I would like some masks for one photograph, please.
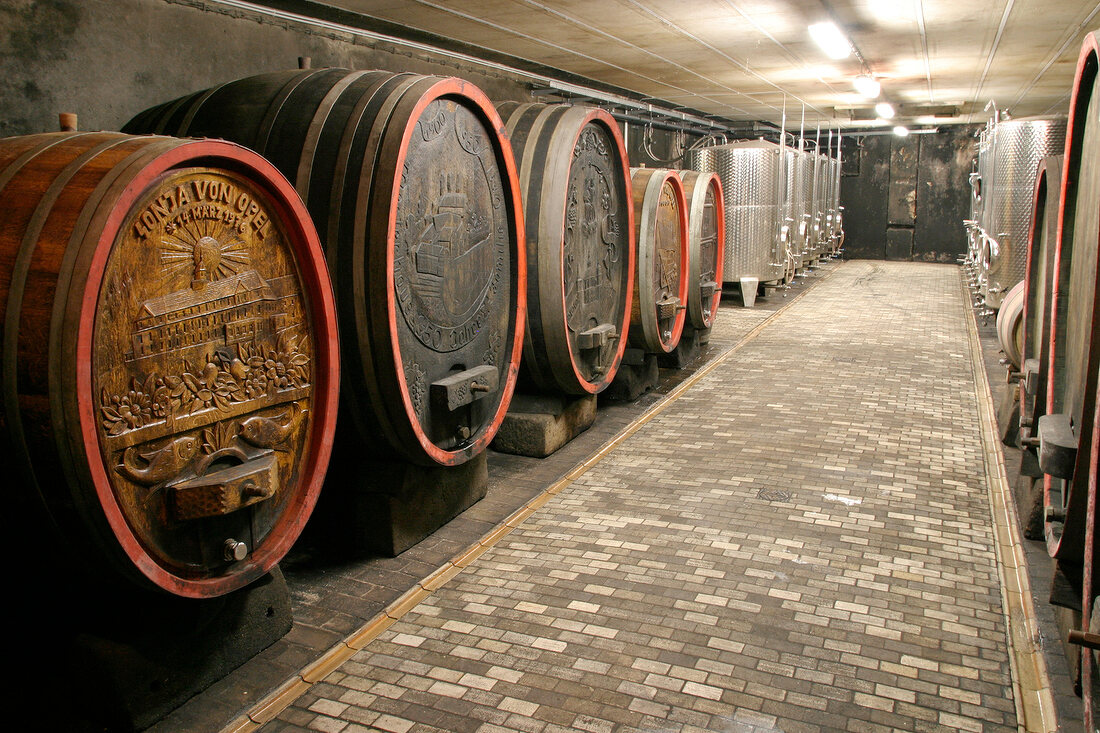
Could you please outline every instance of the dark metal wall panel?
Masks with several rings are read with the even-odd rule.
[[[976,153],[975,126],[946,127],[936,134],[915,135],[902,139],[887,135],[845,139],[841,203],[845,207],[846,255],[851,258],[900,259],[952,262],[965,252],[966,243],[962,222],[969,214],[970,187],[967,179]]]
[[[891,140],[886,136],[864,137],[862,146],[858,146],[855,138],[846,139],[843,150],[844,168],[841,184],[841,205],[845,207],[844,224],[846,235],[845,248],[846,256],[852,258],[883,259],[885,255],[885,233],[887,226]],[[858,169],[858,175],[849,175],[853,167]]]
[[[904,138],[890,137],[891,144],[890,157],[890,189],[888,207],[888,220],[890,225],[912,226],[915,222],[916,212],[918,165],[918,149],[919,143],[916,138]]]
[[[970,215],[970,186],[968,177],[977,151],[975,128],[970,126],[947,127],[938,134],[920,136],[920,165],[918,169],[916,218],[914,239],[917,253],[921,259],[953,262],[966,252],[966,237],[961,222]]]
[[[913,258],[914,236],[914,229],[910,227],[897,227],[891,226],[886,231],[885,258],[891,260],[909,260]]]

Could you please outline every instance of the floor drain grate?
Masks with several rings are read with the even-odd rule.
[[[791,493],[787,491],[775,489],[760,488],[757,494],[757,497],[766,501],[773,502],[787,502],[791,497]]]

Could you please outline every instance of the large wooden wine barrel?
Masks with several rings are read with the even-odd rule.
[[[356,442],[364,450],[398,455],[424,465],[459,465],[481,452],[496,434],[512,394],[520,360],[526,296],[526,268],[519,186],[511,147],[497,112],[479,88],[459,79],[375,71],[324,69],[273,73],[239,80],[165,104],[137,116],[126,129],[226,138],[249,146],[267,157],[291,179],[307,204],[324,244],[337,298],[344,371],[343,416],[359,430]]]
[[[1054,260],[1057,238],[1058,214],[1061,194],[1062,156],[1048,156],[1039,163],[1036,173],[1031,222],[1027,244],[1023,301],[1022,321],[1020,414],[1022,437],[1029,438],[1034,432],[1035,420],[1046,408],[1047,364],[1049,356],[1050,314],[1049,304],[1054,270]]]
[[[685,321],[688,292],[688,234],[687,209],[682,180],[676,171],[665,169],[631,168],[636,231],[637,263],[629,336],[631,345],[656,354],[672,352],[679,342]]]
[[[1061,584],[1065,590],[1052,595],[1052,601],[1080,611],[1083,627],[1088,629],[1098,570],[1088,544],[1096,540],[1095,467],[1089,447],[1095,428],[1100,347],[1098,341],[1097,250],[1100,233],[1100,167],[1093,164],[1100,151],[1100,46],[1095,33],[1086,35],[1078,60],[1071,99],[1063,164],[1057,247],[1053,267],[1046,409],[1038,421],[1040,465],[1045,473],[1046,533],[1048,551],[1055,557],[1059,574],[1070,582]],[[1086,650],[1081,659],[1087,729],[1100,721],[1099,701],[1088,679],[1097,672],[1095,654]]]
[[[721,275],[723,271],[725,244],[725,216],[722,184],[717,174],[682,169],[680,173],[684,189],[688,212],[688,245],[689,249],[687,313],[691,325],[697,329],[710,328],[714,322],[721,297]]]
[[[627,155],[618,125],[606,111],[580,106],[509,103],[497,107],[506,121],[518,163],[527,236],[527,328],[525,333],[523,371],[538,390],[592,395],[605,389],[617,372],[626,343],[634,278],[633,211]]]
[[[1100,151],[1100,124],[1096,45],[1095,35],[1088,35],[1078,64],[1071,102],[1063,169],[1059,234],[1051,292],[1050,351],[1048,365],[1047,403],[1044,418],[1049,422],[1060,414],[1078,437],[1091,435],[1096,388],[1097,359],[1100,355],[1093,338],[1097,328],[1097,243],[1100,230],[1100,168],[1089,163]],[[1081,472],[1074,471],[1072,477],[1047,477],[1048,519],[1046,529],[1049,552],[1063,562],[1080,565],[1082,555],[1087,507],[1087,454],[1079,450],[1075,461]]]
[[[338,350],[334,301],[319,241],[301,200],[283,176],[257,154],[230,143],[104,133],[53,133],[0,140],[0,295],[6,304],[2,334],[0,441],[15,473],[7,489],[31,495],[25,505],[43,509],[75,554],[142,583],[185,597],[215,597],[242,587],[272,569],[297,538],[316,501],[329,459],[338,397]],[[34,548],[53,542],[36,527]],[[16,517],[7,533],[24,529]]]

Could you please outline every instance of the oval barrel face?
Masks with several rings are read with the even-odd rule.
[[[720,219],[720,208],[724,205],[715,179],[711,179],[705,189],[705,195],[701,218],[698,247],[700,267],[696,287],[702,308],[703,322],[700,326],[709,327],[713,321],[715,313],[715,294],[718,289],[718,278],[721,234]]]
[[[515,310],[510,279],[514,268],[512,193],[502,186],[508,175],[498,164],[498,147],[485,123],[466,106],[444,96],[430,102],[419,116],[407,144],[393,219],[392,287],[399,315],[394,320],[403,380],[408,400],[426,437],[441,451],[459,450],[483,426],[492,422],[501,400],[482,398],[500,392],[508,378]]]
[[[528,389],[579,395],[599,393],[609,385],[619,368],[629,326],[634,272],[634,240],[633,209],[625,148],[616,122],[607,111],[585,106],[506,102],[497,107],[505,117],[519,167],[527,240],[527,321],[522,368]]]
[[[1068,130],[1056,257],[1057,271],[1053,274],[1050,349],[1048,356],[1048,389],[1045,413],[1041,418],[1083,447],[1083,436],[1091,435],[1096,399],[1096,377],[1100,352],[1094,338],[1097,321],[1096,283],[1097,273],[1097,242],[1100,231],[1100,167],[1090,164],[1100,148],[1100,111],[1095,38],[1089,35],[1079,62]],[[1057,463],[1047,460],[1044,498],[1047,508],[1045,531],[1048,552],[1064,566],[1080,571],[1086,538],[1089,511],[1087,453],[1081,448],[1073,459],[1061,452]]]
[[[657,329],[656,334],[662,348],[667,352],[675,347],[679,336],[676,324],[682,323],[681,302],[682,289],[680,280],[687,275],[682,270],[682,251],[685,245],[683,241],[682,218],[685,214],[682,210],[682,200],[670,180],[665,180],[661,186],[652,233],[652,254],[649,273],[639,273],[639,277],[649,278],[653,300],[647,306],[654,309]]]
[[[132,208],[114,243],[101,284],[93,334],[92,381],[101,454],[112,490],[129,527],[152,558],[172,574],[202,578],[224,571],[228,546],[241,559],[263,543],[295,494],[308,447],[313,418],[312,391],[316,362],[309,304],[280,214],[266,193],[240,175],[223,169],[174,170],[159,179]]]
[[[684,183],[687,200],[689,223],[689,267],[688,312],[692,326],[699,329],[708,328],[713,324],[721,294],[719,277],[722,267],[724,232],[724,206],[722,186],[718,177],[715,173],[698,173],[694,171],[682,171],[681,175]]]
[[[1097,211],[1097,203],[1100,199],[1100,167],[1087,163],[1100,148],[1100,98],[1095,84],[1092,91],[1080,147],[1075,163],[1077,183],[1076,189],[1071,193],[1073,214],[1072,239],[1062,244],[1063,250],[1070,248],[1068,261],[1063,258],[1063,266],[1069,264],[1068,283],[1062,280],[1059,310],[1062,356],[1056,365],[1055,412],[1068,412],[1076,426],[1081,424],[1084,409],[1087,368],[1094,325],[1094,309],[1098,237],[1100,233],[1100,218]]]
[[[1049,288],[1048,275],[1050,271],[1050,265],[1046,256],[1054,250],[1046,235],[1047,211],[1047,193],[1049,189],[1049,180],[1046,169],[1041,167],[1037,177],[1028,256],[1028,275],[1025,281],[1026,296],[1025,301],[1025,332],[1026,352],[1023,358],[1039,358],[1042,335],[1046,329],[1041,326],[1046,317],[1044,311]],[[1056,209],[1052,215],[1057,216]]]
[[[630,229],[626,209],[629,203],[623,184],[623,165],[619,155],[619,149],[604,126],[590,123],[583,127],[572,152],[566,203],[562,259],[565,317],[572,360],[580,378],[587,383],[604,383],[620,350],[619,334],[624,316],[629,270]]]

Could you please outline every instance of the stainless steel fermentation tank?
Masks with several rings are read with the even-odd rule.
[[[687,167],[705,173],[714,172],[721,179],[725,205],[725,256],[722,277],[724,282],[736,282],[740,285],[745,306],[753,305],[759,283],[779,282],[793,273],[793,256],[799,250],[788,251],[788,230],[783,230],[785,214],[783,204],[785,197],[784,155],[792,152],[777,144],[756,139],[688,151],[685,161]]]
[[[827,238],[826,253],[834,255],[840,251],[843,236],[842,215],[843,208],[840,204],[841,161],[837,158],[828,158],[829,186],[827,216]]]
[[[1006,293],[1024,277],[1026,265],[1026,249],[1032,211],[1035,173],[1039,163],[1045,156],[1061,154],[1065,146],[1066,120],[1059,118],[1025,118],[1006,121],[992,121],[983,134],[979,144],[978,175],[972,182],[972,213],[975,217],[977,260],[977,287],[986,304],[992,308],[999,308]]]
[[[828,208],[828,192],[830,188],[829,183],[828,158],[816,152],[813,156],[813,173],[814,177],[813,192],[812,223],[810,253],[812,258],[815,259],[825,252],[827,239],[826,220]]]
[[[796,258],[796,267],[800,270],[810,265],[815,258],[814,249],[816,242],[813,229],[815,213],[814,184],[815,154],[805,150],[791,150],[789,160],[792,169],[789,176],[791,185],[791,208],[790,223],[793,228],[793,248]]]

